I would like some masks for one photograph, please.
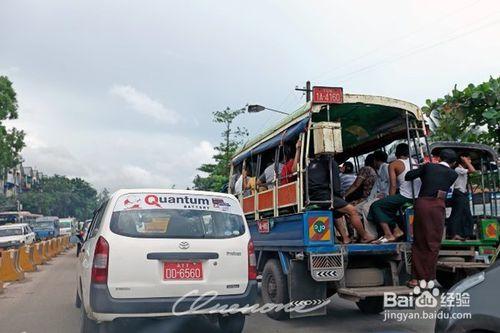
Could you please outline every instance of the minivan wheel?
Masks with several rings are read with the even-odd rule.
[[[92,320],[88,317],[84,306],[81,306],[81,320],[80,333],[95,333],[99,332],[99,326],[96,321]]]
[[[219,321],[219,326],[222,332],[229,333],[241,333],[243,330],[245,322],[245,316],[240,313],[236,313],[238,314],[233,314],[225,316],[219,316],[218,323]]]
[[[264,267],[262,275],[262,284],[261,291],[262,299],[264,304],[271,304],[284,305],[288,304],[289,300],[287,284],[287,278],[283,272],[280,263],[275,259],[269,259]],[[267,314],[270,318],[277,320],[285,320],[289,318],[288,313],[283,309],[279,311],[268,311]]]
[[[367,314],[377,314],[381,313],[384,309],[384,301],[383,297],[379,296],[377,297],[370,297],[360,300],[356,303],[361,312]]]

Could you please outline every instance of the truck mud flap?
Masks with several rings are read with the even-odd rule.
[[[313,279],[308,269],[306,261],[295,260],[291,260],[290,263],[288,279],[288,284],[289,296],[291,305],[301,307],[296,311],[290,311],[290,318],[297,318],[315,316],[326,315],[326,304],[324,304],[327,300],[327,286],[326,282],[318,282]]]
[[[343,279],[344,275],[344,252],[342,251],[338,253],[316,254],[310,254],[310,264],[309,262],[312,278],[317,281],[339,281]]]

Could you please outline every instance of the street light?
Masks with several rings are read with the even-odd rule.
[[[258,105],[248,105],[247,108],[247,112],[250,113],[257,113],[262,111],[267,110],[282,114],[287,115],[289,115],[290,114],[279,110],[274,109],[265,107],[266,106]]]

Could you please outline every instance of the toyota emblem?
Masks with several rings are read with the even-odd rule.
[[[185,250],[189,248],[190,246],[188,242],[184,241],[179,243],[179,248]]]

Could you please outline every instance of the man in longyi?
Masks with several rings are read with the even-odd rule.
[[[420,178],[422,182],[418,198],[416,200],[414,209],[415,213],[415,218],[413,226],[414,239],[412,246],[412,278],[408,283],[408,287],[414,287],[418,285],[420,280],[430,281],[436,279],[436,267],[444,229],[445,217],[445,200],[448,191],[458,177],[457,173],[453,169],[457,159],[456,153],[452,150],[448,149],[443,149],[439,156],[440,162],[424,164],[415,170],[408,171],[405,176],[405,180],[409,181]]]

